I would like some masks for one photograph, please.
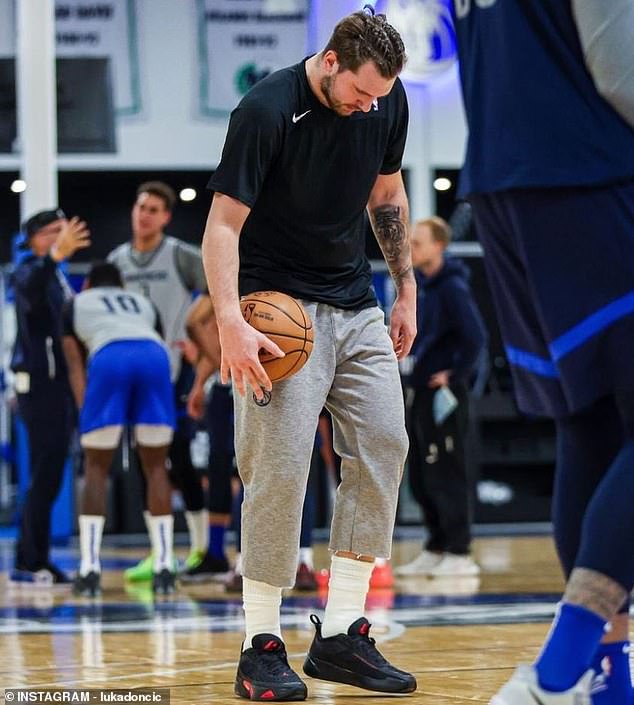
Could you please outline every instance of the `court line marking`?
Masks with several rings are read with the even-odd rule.
[[[183,673],[223,670],[229,668],[236,668],[237,660],[216,664],[174,668],[170,667],[162,670],[158,669],[144,672],[121,675],[96,675],[86,679],[79,679],[46,683],[29,684],[28,688],[62,687],[107,681],[119,681],[127,679],[132,679],[152,677],[159,677],[163,675],[176,676]],[[391,621],[383,624],[376,623],[375,626],[387,627],[387,631],[377,636],[377,643],[388,641],[397,638],[403,634],[406,629],[403,625]],[[290,659],[303,659],[306,655],[306,650],[289,654]],[[26,687],[14,685],[7,689]],[[173,687],[170,683],[164,687]],[[193,684],[197,686],[206,684]],[[156,685],[152,687],[161,687]]]

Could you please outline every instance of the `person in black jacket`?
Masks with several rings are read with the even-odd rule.
[[[24,223],[23,230],[30,253],[16,269],[13,279],[16,301],[17,333],[11,364],[14,373],[19,411],[27,429],[29,441],[31,482],[23,509],[16,551],[15,568],[11,575],[12,582],[26,582],[48,585],[70,581],[49,559],[51,509],[60,488],[73,427],[74,408],[61,341],[63,304],[73,293],[57,265],[77,251],[90,245],[89,232],[84,222],[75,217],[69,220],[60,208],[37,212]]]
[[[468,476],[464,444],[469,419],[469,380],[486,346],[486,334],[483,322],[468,285],[468,270],[462,262],[444,254],[452,233],[445,220],[433,217],[416,223],[411,234],[412,260],[416,272],[418,287],[417,316],[417,337],[413,346],[413,370],[409,381],[415,392],[408,416],[408,430],[410,437],[409,476],[413,495],[422,508],[429,537],[422,552],[411,562],[396,569],[396,575],[462,576],[479,574],[479,567],[470,556],[472,483]]]

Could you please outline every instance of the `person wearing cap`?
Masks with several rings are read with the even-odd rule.
[[[59,491],[73,427],[74,408],[61,341],[63,303],[72,297],[72,291],[57,265],[90,244],[89,233],[85,223],[75,216],[69,220],[61,209],[50,209],[38,212],[25,221],[22,228],[25,238],[25,247],[31,251],[18,266],[13,275],[16,305],[17,333],[11,363],[15,376],[15,386],[20,415],[26,426],[29,440],[31,482],[24,505],[16,548],[15,568],[11,574],[12,582],[33,583],[46,585],[69,582],[67,576],[49,561],[51,509]]]

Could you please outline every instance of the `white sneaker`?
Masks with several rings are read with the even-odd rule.
[[[468,555],[458,555],[449,553],[445,553],[437,564],[430,570],[429,575],[432,577],[452,577],[475,576],[480,574],[480,566]]]
[[[554,693],[543,690],[539,685],[536,672],[533,666],[525,665],[519,665],[512,677],[491,700],[489,705],[591,705],[590,691],[594,673],[591,669],[569,690],[559,693]]]
[[[420,575],[422,576],[429,575],[432,569],[441,562],[444,554],[435,553],[424,550],[409,563],[405,564],[394,569],[394,573],[399,576],[413,576]]]

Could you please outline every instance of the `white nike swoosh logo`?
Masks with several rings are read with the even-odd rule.
[[[292,123],[296,123],[304,117],[309,113],[312,111],[310,109],[299,115],[293,114],[292,119]]]

